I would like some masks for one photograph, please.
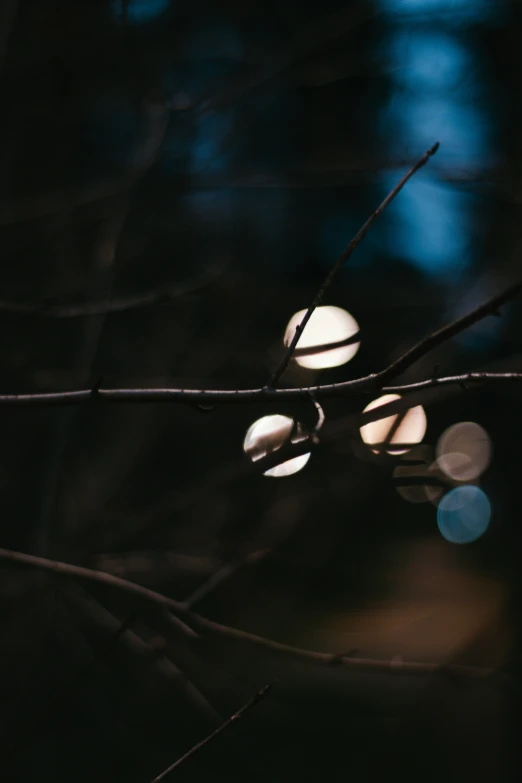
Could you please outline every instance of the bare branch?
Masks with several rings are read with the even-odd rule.
[[[172,388],[161,389],[131,388],[125,389],[111,389],[93,388],[63,392],[0,395],[0,404],[15,405],[74,405],[95,400],[111,402],[175,402],[197,406],[219,403],[252,403],[296,400],[310,396],[317,400],[359,394],[367,394],[379,391],[402,393],[453,384],[473,384],[487,382],[502,382],[520,380],[521,374],[516,372],[504,373],[485,373],[475,372],[439,378],[435,377],[418,383],[392,386],[385,385],[403,372],[429,351],[489,315],[498,313],[498,308],[522,292],[522,281],[518,281],[485,303],[458,319],[427,336],[390,365],[379,372],[344,382],[303,387],[282,389],[267,387],[248,389],[220,390]],[[410,171],[367,222],[342,256],[352,252],[356,240],[360,240],[377,214],[407,180],[427,159],[437,148],[433,147]],[[376,420],[385,416],[384,409],[380,408]],[[307,313],[311,314],[318,301],[317,297]],[[322,298],[325,289],[323,284],[318,296]],[[296,332],[304,327],[305,319]],[[292,352],[297,341],[294,337]],[[145,302],[145,296],[140,305],[152,302]],[[131,306],[138,306],[135,299]]]
[[[94,401],[112,403],[138,403],[165,402],[187,404],[196,406],[209,403],[232,404],[245,403],[252,404],[302,400],[313,395],[318,399],[341,398],[356,394],[372,394],[376,392],[391,393],[406,393],[439,386],[486,383],[500,383],[518,381],[522,379],[522,372],[470,372],[464,374],[432,378],[415,383],[382,387],[376,380],[381,376],[373,374],[356,379],[337,383],[303,387],[275,389],[264,388],[229,390],[205,390],[174,388],[125,388],[105,389],[96,387],[73,391],[27,394],[14,394],[0,395],[0,404],[16,406],[59,406],[76,405]],[[375,420],[382,418],[391,413],[382,413],[379,407]]]
[[[255,551],[239,561],[228,563],[222,566],[204,582],[189,595],[184,599],[183,604],[187,609],[192,609],[195,605],[208,596],[218,587],[234,575],[237,571],[246,566],[259,562],[270,553],[271,549],[264,549]]]
[[[150,602],[166,607],[178,615],[189,617],[190,613],[184,610],[182,604],[174,599],[169,598],[147,588],[108,573],[49,559],[4,549],[0,549],[0,559],[23,564],[41,569],[61,575],[90,580],[111,587],[116,587]],[[191,628],[181,621],[179,627],[185,635],[191,638],[197,638],[198,634]]]
[[[77,601],[85,612],[95,623],[124,644],[133,655],[147,657],[158,673],[169,680],[170,684],[178,687],[182,695],[195,710],[213,726],[219,726],[223,721],[223,717],[212,705],[186,673],[172,657],[172,651],[168,649],[168,644],[166,638],[164,647],[157,648],[152,640],[144,638],[126,627],[120,632],[120,620],[84,589],[73,593],[73,600]],[[255,776],[259,769],[259,765],[257,760],[242,743],[244,747],[239,747],[238,751]],[[170,612],[164,612],[168,623],[169,619],[177,620]]]
[[[477,385],[489,383],[502,383],[522,380],[522,372],[470,372],[459,375],[436,377],[422,381],[407,384],[386,386],[382,387],[382,392],[389,393],[406,394],[412,392],[443,386],[458,385],[465,387],[469,385]]]
[[[503,305],[518,295],[522,290],[522,281],[519,281],[462,317],[434,332],[422,340],[410,349],[402,356],[382,371],[377,374],[377,381],[384,384],[398,376],[433,348],[448,340],[489,315],[498,315],[498,309]]]
[[[402,416],[409,409],[421,404],[426,404],[425,395],[431,391],[438,391],[438,387],[446,387],[451,394],[451,388],[459,387],[466,391],[481,384],[496,382],[504,383],[522,380],[522,373],[503,373],[481,372],[430,379],[421,382],[387,387],[383,387],[380,391],[387,393],[406,394],[404,396],[364,412],[356,412],[332,421],[321,430],[321,437],[313,435],[297,443],[288,443],[247,467],[249,471],[262,473],[286,461],[305,454],[318,446],[335,442],[354,435],[364,425],[396,415]],[[417,444],[403,443],[387,446],[385,450],[391,452],[405,448],[410,448]],[[436,399],[441,399],[438,393]]]
[[[231,716],[219,727],[204,739],[198,743],[165,770],[153,779],[152,783],[158,783],[173,771],[199,751],[228,728],[241,719],[244,715],[264,698],[272,686],[269,683],[256,693],[247,703]]]
[[[96,400],[100,402],[127,402],[131,403],[152,402],[177,402],[196,406],[205,403],[248,403],[273,402],[283,400],[292,400],[309,397],[311,392],[320,398],[342,396],[352,391],[358,392],[371,388],[376,389],[374,381],[375,376],[371,375],[357,380],[328,385],[287,389],[272,389],[262,388],[231,390],[206,390],[175,388],[129,388],[111,389],[93,388],[64,392],[0,395],[0,404],[17,405],[75,405]]]
[[[154,604],[167,608],[182,621],[186,638],[193,643],[198,637],[188,624],[199,631],[208,633],[218,638],[229,639],[242,642],[293,658],[325,665],[331,665],[333,660],[341,665],[354,671],[391,672],[426,675],[441,670],[448,670],[457,675],[472,677],[484,677],[494,675],[494,670],[470,666],[448,666],[443,664],[420,662],[407,662],[400,660],[383,661],[341,656],[337,653],[328,653],[304,649],[265,638],[239,629],[224,625],[187,610],[183,603],[142,586],[107,573],[75,565],[5,549],[0,549],[0,560],[26,565],[73,578],[85,579],[119,589]]]
[[[222,720],[221,716],[210,704],[180,668],[162,651],[158,651],[152,643],[144,638],[127,626],[120,630],[121,623],[118,618],[84,589],[68,591],[67,597],[71,597],[73,601],[92,621],[126,646],[131,653],[138,656],[146,656],[159,673],[163,676],[176,682],[185,696],[204,717],[211,720],[214,724]]]
[[[304,329],[315,309],[320,305],[327,290],[340,270],[366,235],[376,219],[392,201],[412,176],[425,165],[429,158],[435,154],[439,147],[438,141],[422,157],[403,177],[363,225],[339,257],[320,287],[301,322],[297,327],[294,335],[281,361],[273,373],[267,385],[269,388],[274,388],[288,364]]]

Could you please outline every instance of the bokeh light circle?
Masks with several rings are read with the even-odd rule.
[[[407,410],[400,414],[393,415],[368,424],[360,428],[360,433],[363,441],[368,445],[372,446],[384,443],[396,421],[397,417],[401,415],[402,419],[390,440],[390,446],[410,443],[409,448],[399,449],[387,449],[388,453],[398,455],[406,453],[412,446],[421,442],[425,434],[427,426],[426,414],[422,406],[417,406]],[[364,413],[391,402],[401,399],[400,395],[394,394],[386,394],[373,401],[364,409]],[[379,453],[379,449],[373,449],[374,453]]]
[[[289,440],[295,444],[307,438],[300,425],[295,423],[293,419],[279,414],[275,414],[262,417],[253,423],[248,429],[244,439],[243,447],[246,454],[250,457],[252,461],[256,461],[279,449]],[[307,463],[311,455],[307,453],[281,463],[266,471],[263,475],[271,477],[282,477],[294,474],[301,470]]]
[[[294,360],[302,367],[310,369],[320,369],[339,366],[345,364],[353,358],[359,349],[360,343],[356,342],[328,349],[321,350],[322,346],[337,344],[349,339],[359,332],[359,326],[356,320],[344,309],[333,306],[317,307],[305,327],[297,345]],[[284,337],[284,343],[287,347],[292,340],[296,330],[306,313],[306,309],[294,313],[287,326]],[[310,352],[305,351],[310,348]]]
[[[481,537],[488,528],[491,515],[491,507],[487,495],[478,487],[471,485],[463,485],[453,489],[442,497],[437,510],[437,520],[439,529],[443,537],[451,543],[460,544],[470,543]]]
[[[491,457],[491,443],[487,432],[479,425],[473,422],[460,422],[447,429],[441,436],[437,444],[437,462],[442,471],[455,481],[468,482],[477,479],[488,467]]]

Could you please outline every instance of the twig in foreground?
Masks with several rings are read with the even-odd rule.
[[[178,697],[185,699],[187,704],[197,711],[205,720],[210,721],[210,725],[218,726],[223,722],[224,718],[211,704],[190,678],[172,657],[171,651],[165,651],[154,654],[154,648],[150,641],[147,641],[128,629],[118,636],[133,656],[147,654],[159,674],[167,678],[170,682],[170,687],[179,687]],[[118,619],[104,606],[84,589],[82,594],[75,593],[75,599],[79,601],[80,605],[96,624],[112,635],[120,624]],[[244,741],[242,747],[238,748],[238,753],[249,767],[252,779],[265,780],[260,771],[258,758],[253,757]]]
[[[375,220],[393,200],[408,181],[437,151],[440,143],[436,142],[402,178],[359,230],[339,257],[318,290],[312,302],[300,323],[297,327],[294,335],[286,351],[279,364],[272,374],[267,386],[269,388],[274,388],[287,366],[305,327],[315,310],[321,303],[325,293],[338,273],[368,232]]]
[[[74,405],[92,402],[174,402],[196,406],[204,404],[230,404],[289,401],[313,396],[319,399],[342,397],[352,394],[372,394],[376,392],[395,392],[400,394],[431,387],[454,384],[518,380],[522,378],[520,373],[472,373],[443,377],[434,377],[418,383],[387,387],[388,382],[402,373],[432,349],[489,315],[497,312],[498,308],[522,292],[522,279],[500,293],[463,316],[422,339],[394,362],[379,372],[344,382],[303,387],[282,389],[265,387],[246,389],[189,389],[183,388],[149,389],[145,388],[105,389],[97,387],[63,392],[49,392],[30,394],[14,394],[0,395],[0,404],[15,405]]]
[[[195,406],[213,404],[245,404],[276,403],[300,400],[313,396],[319,400],[346,397],[352,395],[373,395],[378,392],[406,394],[412,391],[451,385],[512,382],[522,380],[522,372],[470,372],[458,375],[429,378],[423,381],[399,385],[385,386],[378,382],[380,375],[374,374],[351,380],[335,383],[303,387],[271,389],[261,388],[227,390],[217,389],[155,388],[103,388],[95,387],[71,391],[0,395],[0,405],[25,406],[65,406],[92,403],[129,403],[138,404],[156,402],[175,403]],[[376,415],[375,421],[390,414],[384,410]]]
[[[498,309],[519,294],[522,290],[522,281],[519,281],[460,318],[434,332],[419,342],[386,368],[377,374],[377,380],[384,385],[398,376],[434,347],[448,340],[489,315],[498,315]]]
[[[271,549],[261,549],[253,552],[242,559],[235,562],[226,563],[222,566],[184,599],[182,603],[188,609],[193,609],[194,605],[200,602],[214,591],[218,587],[236,573],[240,569],[245,566],[252,564],[257,563],[270,553]]]
[[[152,780],[151,783],[158,783],[168,775],[218,736],[224,731],[243,717],[249,710],[255,706],[266,696],[272,685],[268,684],[256,693],[247,703],[231,716],[219,727],[204,739],[198,743]]]

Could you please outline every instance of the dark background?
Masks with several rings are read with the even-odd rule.
[[[462,314],[521,276],[522,122],[521,8],[517,2],[461,0],[376,0],[372,2],[176,2],[172,0],[4,0],[0,13],[0,381],[3,394],[105,386],[237,388],[263,385],[280,357],[283,331],[293,312],[305,307],[339,252],[397,179],[438,139],[442,148],[377,223],[330,290],[326,302],[349,309],[361,327],[361,348],[350,364],[320,373],[289,367],[282,382],[293,385],[344,380],[380,370],[423,335]],[[516,779],[520,635],[520,389],[514,385],[442,394],[426,407],[430,446],[455,421],[476,421],[490,434],[494,459],[480,482],[494,510],[487,534],[468,546],[454,546],[440,537],[433,504],[409,504],[398,494],[393,472],[401,458],[370,455],[356,438],[347,438],[319,449],[302,472],[280,480],[245,474],[242,441],[250,423],[269,412],[285,413],[313,425],[312,405],[218,407],[210,412],[169,404],[86,406],[75,408],[0,408],[1,546],[106,570],[182,600],[229,564],[231,573],[196,609],[221,622],[306,648],[342,653],[355,648],[366,658],[484,666],[495,673],[482,680],[435,675],[366,674],[289,659],[252,645],[205,639],[193,647],[168,632],[157,613],[120,593],[0,563],[0,759],[2,781],[147,782],[268,682],[278,679],[272,693],[236,727],[175,773],[180,781],[381,780],[507,781]],[[419,361],[404,381],[476,369],[521,369],[521,308],[517,301]],[[362,409],[369,399],[325,403],[329,422]],[[84,309],[109,300],[122,306],[108,313]],[[121,622],[127,620],[131,631],[114,640]]]

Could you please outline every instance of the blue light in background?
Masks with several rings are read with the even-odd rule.
[[[390,206],[387,213],[387,252],[402,257],[425,272],[443,275],[449,273],[460,273],[466,269],[470,261],[466,228],[466,197],[427,174],[418,174],[400,194]],[[399,177],[395,174],[387,177],[386,190],[390,190],[396,183]]]
[[[216,224],[222,224],[230,218],[231,206],[231,195],[229,190],[219,189],[200,189],[196,188],[187,192],[183,199],[187,209],[196,219],[206,222]]]
[[[468,350],[478,353],[488,352],[495,347],[499,347],[509,319],[490,316],[472,325],[456,336],[455,340]],[[491,288],[492,280],[488,275],[475,280],[469,287],[467,291],[455,297],[446,314],[447,320],[458,320],[487,300],[491,295]],[[502,315],[508,315],[507,311],[509,306],[503,306]]]
[[[216,21],[212,24],[201,28],[191,35],[187,42],[187,50],[190,56],[196,58],[206,57],[211,58],[226,58],[236,60],[242,59],[244,55],[244,49],[242,41],[237,31],[233,26],[220,23]]]
[[[190,161],[190,172],[195,173],[207,173],[223,171],[227,168],[230,156],[227,152],[227,139],[229,139],[234,127],[233,117],[231,113],[222,113],[210,112],[200,116],[197,120],[195,135],[191,146]]]
[[[165,12],[169,7],[169,0],[128,0],[127,7],[127,22],[134,24],[142,24],[153,20]],[[124,4],[123,0],[113,0],[111,4],[113,16],[119,21],[123,15]]]
[[[492,163],[491,126],[480,71],[480,61],[459,32],[448,32],[446,13],[476,11],[487,13],[483,5],[461,0],[379,0],[386,11],[405,11],[405,17],[398,16],[390,30],[387,48],[388,71],[394,87],[388,104],[381,115],[381,131],[395,155],[415,160],[438,139],[442,143],[435,159],[411,181],[390,208],[387,215],[387,251],[400,256],[425,272],[440,277],[463,273],[471,264],[472,254],[470,231],[472,211],[470,198],[437,171],[467,175]],[[419,25],[417,12],[433,12],[429,25]],[[391,189],[398,177],[398,172],[386,178],[386,187]],[[444,12],[444,26],[437,27]]]
[[[491,507],[487,496],[480,488],[470,485],[464,485],[456,488],[447,493],[440,501],[437,511],[437,520],[439,529],[443,537],[451,543],[462,544],[470,543],[478,539],[488,528],[491,515]]]
[[[467,89],[472,73],[473,63],[468,53],[453,36],[440,32],[429,32],[416,30],[395,32],[389,42],[389,50],[388,55],[393,65],[395,82],[413,89],[445,90],[462,86],[463,79]]]
[[[386,11],[393,14],[432,14],[442,15],[455,25],[462,24],[469,24],[470,22],[489,21],[499,19],[503,9],[501,0],[378,0],[378,4]]]
[[[439,10],[451,10],[453,11],[465,9],[470,5],[470,0],[380,0],[379,4],[390,10],[406,11],[411,12],[417,11],[421,12]],[[480,0],[472,0],[473,5],[481,5]]]
[[[485,115],[474,105],[465,106],[460,101],[419,94],[414,95],[399,95],[392,105],[387,120],[402,137],[401,144],[413,145],[421,151],[428,148],[437,140],[441,140],[441,147],[437,154],[436,165],[453,164],[473,166],[484,164],[487,158],[489,130]]]

